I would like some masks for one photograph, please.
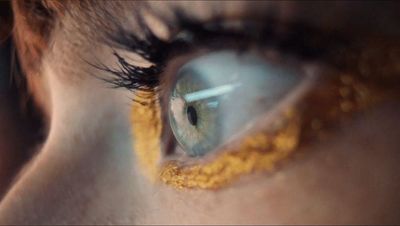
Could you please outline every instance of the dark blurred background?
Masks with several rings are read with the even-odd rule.
[[[12,16],[9,1],[0,1],[0,201],[10,185],[28,159],[33,155],[33,151],[37,141],[39,129],[37,120],[31,108],[31,104],[27,98],[27,94],[23,78],[18,71],[17,63],[13,58],[13,53],[12,41],[10,36],[12,28]]]

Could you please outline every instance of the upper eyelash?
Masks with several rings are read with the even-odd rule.
[[[162,68],[158,65],[153,65],[149,67],[141,67],[133,65],[129,63],[121,56],[116,52],[113,53],[116,58],[117,58],[119,66],[119,70],[112,69],[107,66],[101,69],[114,75],[115,77],[111,79],[106,79],[106,81],[114,85],[115,88],[119,88],[123,87],[129,90],[136,90],[148,92],[154,90],[159,84],[159,79],[157,75],[161,74]]]
[[[267,47],[272,47],[283,53],[289,53],[297,56],[303,59],[323,59],[329,56],[330,49],[342,49],[349,44],[347,40],[341,37],[325,35],[321,32],[301,24],[291,24],[288,28],[289,32],[285,35],[281,35],[276,32],[277,22],[271,18],[265,18],[263,25],[259,30],[248,28],[251,30],[242,31],[225,29],[222,25],[224,21],[220,18],[216,18],[212,23],[203,23],[187,16],[179,10],[174,10],[178,29],[192,34],[193,39],[182,39],[178,37],[169,42],[159,39],[150,29],[146,24],[140,14],[136,14],[136,18],[143,34],[144,38],[140,38],[133,33],[125,30],[121,27],[118,27],[117,32],[109,35],[109,38],[113,43],[139,55],[152,64],[150,67],[141,67],[130,64],[121,56],[117,52],[113,52],[119,64],[119,69],[117,70],[106,67],[101,69],[114,75],[114,78],[106,80],[117,88],[125,88],[132,91],[138,90],[147,92],[154,91],[160,84],[160,76],[168,59],[187,51],[192,46],[205,45],[212,49],[216,47],[221,47],[221,39],[239,40],[241,44],[248,44],[252,41]],[[235,48],[243,49],[243,46],[235,46]],[[171,28],[173,25],[167,25]]]
[[[144,22],[143,18],[136,13],[136,18],[145,38],[143,39],[132,33],[123,29],[122,27],[118,27],[116,33],[107,35],[111,42],[128,50],[129,51],[137,54],[153,65],[149,67],[142,67],[133,65],[129,63],[114,50],[113,54],[117,59],[119,66],[119,71],[106,66],[98,68],[114,75],[114,78],[104,80],[107,82],[112,84],[115,88],[124,88],[133,91],[140,91],[149,92],[153,91],[158,87],[160,80],[158,76],[162,71],[164,67],[165,57],[165,52],[168,48],[168,43],[158,38],[149,28]]]

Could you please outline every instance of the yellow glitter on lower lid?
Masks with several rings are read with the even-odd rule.
[[[300,127],[298,121],[294,120],[289,123],[276,134],[270,134],[261,132],[245,137],[237,147],[231,150],[222,150],[222,154],[218,156],[209,163],[187,167],[181,166],[176,162],[170,162],[165,165],[161,171],[160,177],[163,182],[178,188],[190,188],[213,189],[221,187],[229,183],[233,180],[244,174],[248,174],[252,172],[261,171],[272,171],[278,162],[286,158],[294,151],[297,146],[298,142]]]
[[[286,158],[294,151],[298,143],[300,128],[300,119],[294,114],[285,114],[284,126],[279,131],[273,132],[269,132],[263,131],[252,134],[241,140],[240,144],[229,150],[221,150],[221,154],[217,156],[211,162],[199,165],[185,166],[176,161],[170,161],[165,164],[160,164],[161,150],[161,122],[160,107],[156,103],[144,105],[136,102],[133,104],[131,116],[134,139],[134,148],[136,152],[140,166],[146,170],[153,181],[159,180],[167,184],[177,188],[188,188],[215,189],[225,185],[242,175],[258,171],[272,171],[277,163]]]
[[[161,148],[160,139],[162,128],[160,108],[152,104],[147,105],[143,105],[137,102],[134,102],[132,108],[131,121],[132,125],[132,129],[134,140],[134,149],[138,158],[138,162],[141,168],[146,169],[149,174],[149,177],[154,180],[158,172],[158,164],[160,160],[161,154]]]
[[[325,110],[319,112],[314,109],[306,112],[307,117],[302,119],[300,112],[293,111],[287,111],[287,114],[282,114],[279,127],[274,131],[260,131],[248,134],[235,145],[230,145],[208,162],[199,164],[187,165],[181,162],[172,160],[165,163],[161,162],[162,147],[161,142],[162,129],[161,110],[158,102],[150,102],[145,105],[134,102],[131,116],[134,141],[134,147],[140,166],[146,170],[153,181],[161,181],[176,188],[182,188],[215,189],[220,188],[232,182],[241,176],[255,172],[271,172],[281,163],[292,155],[298,148],[301,139],[307,136],[320,136],[320,132],[325,123],[335,118],[340,118],[339,115],[362,109],[370,104],[371,96],[366,94],[369,89],[363,86],[362,93],[356,90],[362,84],[345,76],[341,76],[341,81],[335,85],[337,92],[333,92],[332,96],[326,97],[330,101],[324,100],[319,103],[311,103]],[[321,107],[322,103],[328,105]]]

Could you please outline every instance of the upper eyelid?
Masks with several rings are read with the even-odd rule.
[[[171,40],[164,40],[153,33],[152,29],[146,22],[145,18],[140,13],[136,13],[135,17],[140,29],[136,31],[130,31],[120,27],[116,29],[119,32],[107,35],[110,44],[136,53],[152,63],[159,64],[166,60],[166,52],[175,51],[179,46],[179,42],[189,43],[192,40],[186,40],[178,38],[177,34],[188,33],[193,37],[200,39],[206,36],[224,36],[237,35],[261,42],[272,46],[278,50],[304,57],[319,57],[320,53],[348,45],[348,41],[345,35],[340,36],[335,33],[329,33],[302,23],[293,23],[287,24],[283,23],[278,19],[273,17],[267,16],[257,19],[257,21],[244,18],[236,19],[236,21],[244,22],[240,29],[234,29],[226,28],[226,24],[232,23],[232,20],[220,17],[216,17],[209,21],[202,21],[188,16],[179,10],[175,10],[175,15],[176,19],[174,23],[165,21],[165,25],[169,30]],[[150,14],[156,18],[161,19],[155,15]]]
[[[151,64],[153,69],[151,71],[157,71],[160,73],[152,73],[152,77],[156,80],[160,80],[161,73],[170,59],[178,55],[185,54],[189,51],[189,46],[211,45],[209,44],[216,40],[217,44],[224,43],[224,38],[232,39],[247,39],[247,42],[255,42],[266,47],[272,48],[285,55],[293,55],[301,60],[308,59],[320,61],[328,63],[330,50],[346,49],[345,46],[350,44],[345,39],[339,36],[328,35],[319,30],[299,23],[282,25],[273,18],[266,17],[262,22],[254,23],[254,21],[247,22],[245,18],[242,19],[243,24],[254,25],[252,32],[241,29],[231,29],[224,27],[224,20],[220,18],[207,22],[202,22],[183,16],[178,11],[177,15],[179,26],[181,31],[188,32],[193,36],[193,40],[184,40],[177,38],[170,40],[163,40],[157,37],[148,26],[143,18],[138,15],[138,21],[139,25],[142,29],[143,34],[140,36],[136,33],[121,28],[119,33],[109,36],[111,44],[140,56]],[[117,87],[122,87],[134,91],[138,89],[145,88],[145,90],[151,91],[158,86],[159,82],[148,84],[145,80],[139,78],[134,74],[123,71],[117,71],[106,68],[105,69],[118,77],[109,81]],[[150,69],[146,67],[139,67],[133,64],[130,64],[117,54],[114,54],[120,63],[125,62],[120,68],[138,68],[141,72]],[[284,26],[286,33],[278,32]],[[129,84],[133,82],[139,85],[129,86],[124,85]]]

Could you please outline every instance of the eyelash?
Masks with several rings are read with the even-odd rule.
[[[134,90],[148,92],[154,90],[159,84],[159,78],[157,77],[162,71],[162,67],[159,66],[141,67],[130,64],[121,56],[117,52],[113,52],[114,56],[117,58],[119,66],[119,70],[115,70],[107,67],[103,69],[105,71],[115,76],[115,78],[106,81],[114,85],[114,88],[124,88],[130,90]]]
[[[180,32],[179,34],[187,34],[192,38],[188,40],[183,38],[178,35],[169,42],[161,40],[153,34],[149,27],[145,24],[142,17],[137,16],[137,20],[145,38],[141,39],[137,36],[120,28],[116,35],[109,35],[110,40],[116,45],[139,55],[153,64],[149,67],[141,67],[130,64],[121,56],[116,52],[113,53],[117,60],[119,65],[119,69],[114,69],[107,67],[99,68],[105,71],[112,74],[114,78],[105,80],[116,88],[124,88],[133,92],[138,91],[143,91],[147,93],[155,92],[160,84],[160,75],[163,71],[169,60],[175,57],[191,51],[195,47],[201,46],[211,50],[215,50],[227,48],[236,50],[242,52],[254,44],[261,48],[272,48],[283,54],[288,54],[296,57],[300,60],[308,60],[329,62],[330,49],[344,49],[349,43],[342,38],[329,35],[325,35],[321,32],[312,28],[299,24],[294,24],[286,25],[289,31],[288,34],[280,34],[276,31],[279,27],[277,22],[271,18],[263,18],[263,25],[252,23],[244,23],[248,28],[245,30],[225,29],[224,22],[220,17],[209,23],[202,23],[192,18],[186,16],[177,9],[175,14]]]

